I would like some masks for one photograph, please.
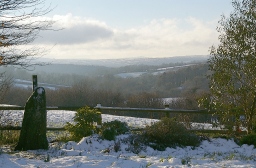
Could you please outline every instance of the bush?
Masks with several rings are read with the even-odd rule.
[[[75,125],[72,124],[68,122],[66,126],[65,127],[70,133],[73,140],[78,141],[82,138],[93,134],[98,132],[97,125],[100,124],[100,126],[102,121],[101,114],[101,113],[95,109],[91,109],[88,107],[85,107],[78,109],[73,119],[74,119]]]
[[[115,140],[115,135],[116,137],[115,132],[115,130],[111,128],[106,128],[108,129],[104,129],[101,134],[101,137],[104,139],[111,141],[111,140]]]
[[[255,134],[256,132],[256,121],[253,122],[252,130]],[[255,118],[255,120],[256,120],[256,119]]]
[[[129,127],[128,127],[127,123],[116,120],[113,121],[104,123],[103,123],[101,131],[101,135],[103,139],[112,140],[114,140],[116,135],[124,134],[125,133],[129,131]]]
[[[145,140],[148,145],[155,149],[160,150],[165,150],[166,147],[171,147],[182,146],[180,147],[187,146],[198,146],[200,143],[200,138],[194,134],[190,133],[185,127],[183,124],[177,122],[173,119],[169,118],[164,118],[160,121],[156,123],[155,123],[151,126],[147,126],[143,134]]]
[[[254,145],[255,148],[256,146],[256,133],[252,134],[250,134],[242,137],[240,141],[241,146],[243,144]]]

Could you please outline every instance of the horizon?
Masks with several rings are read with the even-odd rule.
[[[39,57],[38,60],[42,59],[57,60],[75,60],[73,61],[84,60],[96,61],[105,60],[129,60],[146,59],[165,59],[180,58],[191,57],[189,58],[194,57],[201,57],[201,58],[205,57],[209,57],[211,55],[181,55],[179,56],[162,57],[132,57],[116,58],[104,58],[100,59],[90,58],[71,58],[73,59],[69,58],[57,58],[43,57]]]
[[[82,65],[96,66],[113,67],[120,67],[132,65],[155,65],[155,66],[172,63],[185,63],[198,62],[202,62],[206,61],[209,57],[209,55],[199,55],[195,56],[190,55],[192,56],[177,56],[171,57],[151,58],[140,58],[142,57],[134,58],[119,58],[115,59],[115,58],[95,59],[65,59],[45,58],[40,58],[35,61],[40,62],[45,62],[49,63],[49,61],[51,65],[59,64]]]

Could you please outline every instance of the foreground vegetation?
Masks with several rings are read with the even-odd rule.
[[[148,146],[152,147],[154,149],[162,151],[169,147],[181,147],[190,146],[194,147],[199,146],[202,140],[210,140],[210,138],[214,138],[219,137],[229,139],[234,139],[240,145],[245,144],[252,145],[256,146],[255,140],[256,134],[245,135],[241,134],[234,134],[234,132],[229,134],[219,134],[199,133],[191,132],[187,124],[180,122],[175,118],[162,118],[160,121],[147,126],[144,128],[137,130],[131,129],[127,124],[127,123],[116,120],[109,122],[102,123],[101,115],[99,111],[92,109],[88,107],[85,107],[78,110],[74,117],[74,122],[67,123],[66,128],[69,133],[59,134],[53,142],[60,141],[64,142],[71,141],[79,141],[83,138],[97,133],[100,137],[102,139],[115,141],[115,150],[118,151],[120,147],[117,136],[119,135],[126,134],[130,136],[126,140],[130,143],[129,150],[132,152],[138,154]],[[19,131],[0,131],[0,142],[1,146],[8,145],[15,146],[18,141]]]

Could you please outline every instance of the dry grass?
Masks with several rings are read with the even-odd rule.
[[[12,145],[17,143],[19,139],[20,131],[18,130],[0,130],[0,143],[1,147],[3,145]]]

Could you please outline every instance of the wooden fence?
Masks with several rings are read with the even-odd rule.
[[[162,109],[144,108],[134,108],[114,107],[106,107],[99,105],[93,108],[100,110],[102,114],[109,114],[119,116],[124,116],[137,117],[155,119],[159,119],[163,117],[172,117],[175,115],[181,115],[181,118],[182,117],[186,115],[194,115],[201,116],[205,115],[210,119],[214,112],[210,112],[205,110],[193,110],[173,109],[166,108]],[[82,107],[47,107],[47,110],[60,110],[75,111]],[[213,130],[199,129],[197,130],[190,130],[192,131],[204,133],[227,133],[227,130]],[[18,106],[0,106],[0,110],[24,110],[24,107]],[[2,126],[1,128],[0,126],[0,130],[21,130],[21,126]],[[52,127],[47,127],[48,132],[49,131],[65,131],[65,128],[63,127],[56,128]],[[241,133],[245,133],[247,132],[243,132]]]
[[[171,117],[173,113],[174,114],[189,114],[210,115],[214,114],[214,112],[210,112],[206,110],[193,110],[177,109],[163,108],[165,109],[146,108],[134,108],[116,107],[106,107],[99,105],[98,104],[95,108],[99,110],[104,114],[109,114],[123,116],[129,116],[136,117],[141,116],[139,115],[143,113],[147,113],[150,115],[145,118],[151,118],[158,119],[164,117]],[[158,115],[153,115],[156,114]]]
[[[212,114],[210,113],[205,110],[191,110],[171,109],[167,108],[163,109],[143,108],[134,108],[114,107],[109,107],[99,106],[99,105],[93,108],[100,110],[99,111],[103,114],[109,114],[119,116],[124,116],[137,117],[155,119],[159,119],[163,117],[170,117],[174,114],[189,114],[208,115]],[[61,107],[47,107],[47,110],[60,110],[75,111],[82,107],[63,107],[59,106]],[[0,110],[24,110],[24,107],[20,106],[0,106]],[[0,128],[0,130],[6,129],[11,130],[18,130],[22,128],[20,127],[13,127],[7,126],[9,127],[4,127]],[[47,128],[50,130],[61,130],[64,128]]]

